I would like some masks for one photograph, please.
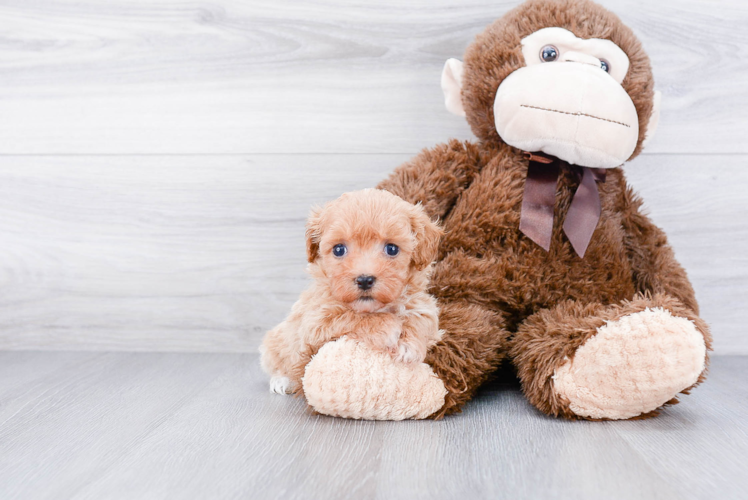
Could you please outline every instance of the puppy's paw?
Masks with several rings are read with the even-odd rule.
[[[391,333],[388,335],[382,336],[383,342],[383,350],[384,350],[394,357],[399,353],[400,341],[400,330],[395,333]]]
[[[417,347],[412,344],[405,342],[400,342],[394,357],[395,361],[402,362],[408,364],[413,364],[422,362],[425,358],[425,354]]]
[[[270,381],[269,385],[269,389],[271,393],[281,394],[282,395],[289,394],[293,392],[293,384],[288,377],[273,376]]]

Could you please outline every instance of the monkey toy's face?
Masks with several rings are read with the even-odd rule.
[[[522,51],[526,65],[510,74],[498,88],[494,106],[495,121],[498,133],[509,144],[527,151],[540,151],[562,158],[570,163],[591,167],[615,167],[623,163],[634,151],[638,137],[638,118],[634,104],[621,85],[629,66],[628,56],[611,41],[598,39],[582,40],[563,28],[544,28],[522,39]]]
[[[494,95],[487,96],[494,102],[482,104],[490,108],[494,129],[503,142],[525,151],[546,153],[571,163],[586,167],[613,168],[621,165],[634,154],[640,139],[640,117],[633,99],[622,84],[629,74],[631,63],[626,53],[611,40],[596,38],[582,39],[563,27],[545,27],[521,38],[520,45],[503,60],[496,57],[480,59],[480,70],[492,75],[502,74]],[[466,98],[463,85],[463,67],[460,61],[451,58],[445,66],[441,81],[448,110],[465,116],[464,99],[472,97],[479,85],[473,85]],[[657,124],[659,95],[651,95],[651,88],[646,88],[650,93],[645,139],[651,136]],[[486,67],[486,62],[495,62],[496,68]],[[513,62],[520,57],[524,61]]]

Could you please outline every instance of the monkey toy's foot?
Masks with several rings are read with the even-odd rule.
[[[680,392],[694,385],[705,368],[706,348],[703,336],[690,320],[669,314],[667,310],[656,308],[627,315],[605,324],[577,350],[573,358],[558,368],[553,376],[555,392],[569,401],[569,407],[576,415],[587,418],[624,419],[652,412],[672,399]]]
[[[373,350],[364,344],[344,337],[324,345],[307,365],[302,382],[305,397],[314,410],[325,415],[357,419],[383,420],[423,419],[438,411],[444,404],[446,390],[443,383],[433,372],[430,366],[424,363],[415,364],[395,361],[389,354]]]

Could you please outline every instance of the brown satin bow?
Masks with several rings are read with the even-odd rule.
[[[572,166],[556,158],[537,153],[525,153],[530,161],[524,190],[519,230],[548,252],[550,248],[554,218],[555,195],[561,165],[581,170],[581,180],[565,218],[563,229],[575,251],[580,257],[584,256],[601,214],[601,207],[597,182],[605,182],[606,173],[605,169]]]

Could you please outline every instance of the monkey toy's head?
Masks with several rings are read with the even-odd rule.
[[[589,0],[529,0],[488,27],[466,51],[464,64],[454,58],[447,61],[442,76],[442,84],[448,110],[466,117],[475,135],[485,143],[504,143],[525,151],[546,153],[570,163],[586,167],[613,168],[636,156],[656,128],[659,116],[659,93],[655,93],[649,60],[636,36],[615,15]]]

